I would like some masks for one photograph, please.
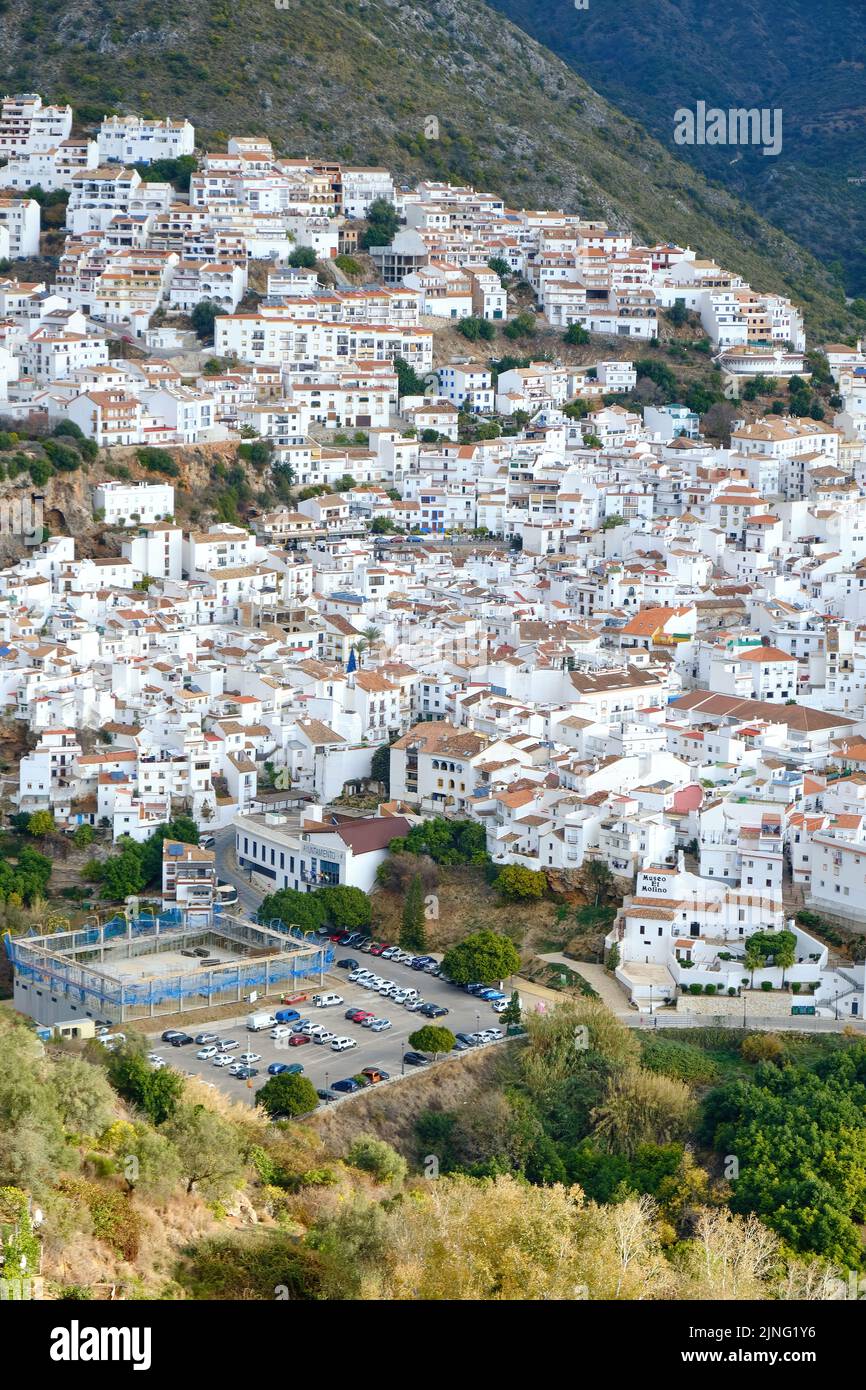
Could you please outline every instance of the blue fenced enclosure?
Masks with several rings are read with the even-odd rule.
[[[260,995],[314,981],[321,983],[335,956],[331,943],[309,943],[301,929],[274,921],[265,926],[217,908],[210,923],[192,926],[177,909],[159,913],[116,914],[104,922],[85,923],[81,928],[20,937],[4,936],[4,944],[15,971],[15,1005],[40,1022],[52,1022],[57,1014],[68,1017],[70,1012],[110,1018],[116,1022],[201,1009],[243,1000],[252,993]],[[231,959],[180,961],[178,953],[199,946],[229,952]]]

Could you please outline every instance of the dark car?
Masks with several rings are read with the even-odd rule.
[[[449,1012],[449,1008],[432,1003],[426,1003],[420,1008],[419,1012],[429,1018],[438,1018],[446,1016]]]
[[[253,1078],[259,1074],[259,1070],[257,1067],[249,1066],[244,1066],[239,1068],[235,1074],[237,1079],[246,1080]]]
[[[329,1091],[317,1087],[316,1092],[318,1097],[322,1102],[327,1103],[332,1102],[334,1098]]]
[[[361,1089],[361,1085],[351,1077],[337,1082],[332,1085],[331,1090],[343,1093],[352,1093]]]
[[[425,1066],[430,1063],[430,1059],[422,1053],[414,1051],[410,1051],[404,1054],[403,1062],[411,1066]]]
[[[310,1043],[311,1039],[307,1034],[299,1033],[289,1037],[288,1042],[289,1046],[294,1047]]]
[[[353,970],[358,968],[358,961],[350,957],[346,957],[336,962],[337,967],[346,970]]]
[[[180,1030],[171,1029],[164,1031],[161,1035],[161,1041],[170,1042],[177,1037],[182,1036]]]
[[[193,1036],[182,1033],[180,1033],[170,1039],[170,1044],[174,1047],[179,1047],[193,1044],[194,1040]]]
[[[474,1047],[476,1045],[473,1037],[465,1032],[458,1032],[455,1036],[457,1042],[461,1043],[466,1048]]]
[[[470,983],[465,988],[467,993],[474,996],[478,996],[487,987],[483,984],[477,983]]]
[[[367,933],[360,931],[352,933],[349,939],[345,944],[351,946],[360,946],[369,938]]]
[[[339,935],[338,939],[338,943],[343,946],[346,946],[352,943],[353,933],[349,932],[344,932]]]
[[[414,970],[425,970],[429,964],[436,964],[432,957],[426,955],[415,957],[411,963],[411,968]]]
[[[274,1062],[268,1066],[267,1070],[269,1075],[275,1076],[285,1072],[288,1068],[288,1064],[278,1062]]]

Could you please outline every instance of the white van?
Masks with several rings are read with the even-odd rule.
[[[337,993],[331,992],[329,993],[317,994],[312,997],[312,1003],[318,1008],[340,1005],[344,1003],[343,997]]]

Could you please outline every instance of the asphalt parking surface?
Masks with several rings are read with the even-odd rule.
[[[403,1053],[410,1049],[409,1034],[429,1023],[445,1026],[455,1033],[502,1026],[491,1005],[423,972],[348,948],[344,954],[385,979],[419,991],[424,1001],[439,1004],[450,1010],[442,1019],[430,1019],[348,981],[349,970],[332,969],[320,990],[314,987],[309,993],[336,991],[346,1002],[320,1009],[302,1002],[290,1006],[338,1036],[354,1038],[358,1046],[337,1054],[326,1044],[309,1043],[289,1047],[287,1040],[273,1040],[268,1031],[249,1033],[244,1023],[249,1013],[280,1008],[274,1001],[259,1001],[232,1020],[198,1024],[191,1012],[185,1030],[194,1036],[202,1032],[213,1033],[220,1039],[236,1038],[240,1046],[230,1054],[235,1061],[242,1051],[260,1053],[259,1074],[247,1082],[228,1075],[228,1069],[196,1057],[197,1047],[191,1044],[179,1049],[161,1041],[158,1030],[153,1037],[153,1051],[164,1057],[166,1064],[211,1083],[231,1097],[254,1104],[256,1091],[268,1080],[267,1068],[272,1062],[300,1063],[315,1087],[325,1089],[371,1065],[389,1073],[392,1078],[401,1074]],[[350,1007],[365,1008],[391,1021],[391,1028],[378,1034],[344,1018],[345,1011]],[[405,1066],[406,1075],[422,1069]],[[337,947],[337,959],[343,958],[343,948]]]

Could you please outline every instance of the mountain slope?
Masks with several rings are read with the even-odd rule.
[[[642,121],[657,138],[803,242],[825,259],[844,263],[849,294],[866,294],[866,48],[862,0],[679,0],[590,0],[587,10],[575,10],[574,0],[489,0],[492,5],[552,49],[619,108]],[[758,150],[673,146],[674,111],[694,107],[699,99],[710,105],[780,108],[783,113],[783,144],[780,156],[766,159]]]
[[[95,120],[110,106],[153,114],[188,114],[196,123],[201,141],[218,145],[230,132],[268,133],[281,153],[386,163],[402,176],[423,174],[469,180],[504,194],[512,204],[571,208],[631,229],[640,240],[674,239],[712,255],[762,287],[789,292],[805,305],[809,330],[837,336],[851,327],[829,274],[795,243],[666,151],[558,60],[478,0],[436,0],[422,9],[405,0],[292,0],[284,11],[257,0],[214,0],[208,4],[152,0],[82,0],[73,11],[64,0],[24,0],[0,13],[0,74],[6,89],[34,89],[72,102],[83,119]],[[424,119],[433,114],[440,122],[440,139],[424,139]]]

